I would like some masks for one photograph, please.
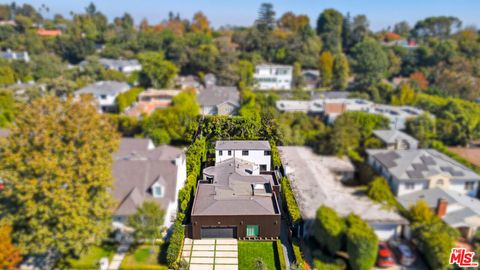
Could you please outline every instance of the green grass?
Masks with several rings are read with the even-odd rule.
[[[255,264],[257,259],[261,259],[265,263],[266,269],[271,270],[280,269],[278,258],[276,254],[275,248],[275,242],[265,242],[243,241],[239,241],[238,246],[239,265],[239,269],[255,269]]]
[[[120,269],[126,270],[135,269],[167,270],[168,269],[161,258],[162,252],[166,245],[162,243],[162,245],[153,245],[154,251],[150,252],[152,245],[143,245],[132,247],[125,257],[121,265]]]
[[[109,244],[105,244],[101,246],[93,246],[85,253],[77,259],[69,259],[68,262],[70,264],[69,268],[74,269],[97,269],[99,261],[103,257],[108,257],[110,262],[113,257],[117,248],[117,245]]]

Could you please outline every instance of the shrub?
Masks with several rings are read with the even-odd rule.
[[[306,264],[304,260],[303,255],[300,249],[300,248],[297,243],[295,243],[292,245],[293,249],[295,258],[295,264],[297,268],[302,270],[306,269]]]
[[[347,225],[348,227],[346,235],[347,251],[349,255],[349,264],[352,269],[361,270],[370,270],[374,265],[377,257],[378,247],[378,239],[374,231],[359,217],[351,213],[347,218]]]
[[[313,263],[314,269],[323,270],[342,270],[347,268],[346,264],[343,260],[339,259],[336,260],[326,255],[319,250],[315,250],[313,253]]]
[[[143,88],[135,87],[117,96],[116,101],[117,106],[119,112],[122,112],[136,101],[138,96],[143,90]]]
[[[342,218],[338,216],[335,210],[325,206],[321,206],[317,211],[316,215],[314,231],[314,236],[317,241],[323,249],[331,255],[335,255],[337,251],[341,249],[343,240],[344,228],[345,227]]]
[[[301,219],[301,215],[296,201],[288,180],[285,176],[281,180],[281,188],[282,192],[281,193],[284,201],[286,205],[290,220],[292,224],[298,223]]]
[[[285,255],[283,251],[283,248],[280,240],[277,240],[275,243],[279,261],[280,267],[281,270],[286,270]]]
[[[388,184],[385,178],[378,176],[373,181],[368,184],[367,189],[367,193],[368,197],[374,201],[385,205],[390,208],[394,208],[398,209],[400,206],[392,193]]]
[[[167,249],[167,253],[166,257],[168,266],[171,268],[176,268],[177,266],[181,251],[183,245],[184,235],[184,228],[181,222],[182,221],[177,220],[174,224],[173,230],[169,240],[169,245]]]

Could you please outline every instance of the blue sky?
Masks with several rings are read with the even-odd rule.
[[[480,1],[470,0],[393,0],[271,0],[278,16],[287,11],[308,15],[314,23],[322,10],[326,8],[335,8],[344,13],[349,12],[353,15],[358,14],[365,14],[369,19],[372,30],[379,30],[402,20],[407,20],[412,24],[417,20],[428,16],[443,15],[457,16],[467,25],[480,25],[480,17],[477,13],[480,9]],[[111,19],[122,14],[126,11],[133,15],[137,23],[143,18],[147,18],[150,23],[157,23],[166,18],[169,11],[179,12],[182,17],[191,18],[194,13],[200,10],[204,12],[215,27],[223,25],[249,25],[254,21],[257,14],[257,9],[264,0],[241,0],[237,1],[227,0],[98,0],[93,1],[99,9]],[[93,0],[71,0],[67,1],[59,0],[20,0],[16,3],[29,3],[36,7],[45,4],[50,8],[50,15],[57,13],[68,15],[70,11],[81,12]]]

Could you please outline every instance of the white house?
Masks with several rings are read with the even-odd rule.
[[[418,149],[418,140],[407,134],[401,131],[397,130],[374,130],[373,133],[375,136],[383,142],[388,150],[399,150]]]
[[[124,73],[129,74],[135,71],[139,71],[143,70],[141,65],[137,59],[114,59],[102,58],[98,61],[107,69],[112,70],[116,70]]]
[[[255,87],[260,90],[290,90],[292,85],[293,73],[293,67],[285,65],[271,65],[266,64],[262,65],[258,65],[256,66],[254,75]]]
[[[5,59],[8,60],[18,60],[23,61],[27,63],[30,61],[29,53],[27,51],[19,52],[13,51],[10,49],[5,50],[7,51],[1,52],[0,53],[0,57]]]
[[[129,90],[130,88],[129,84],[121,82],[111,81],[100,81],[80,89],[75,92],[75,96],[78,97],[81,95],[88,94],[93,95],[97,102],[100,110],[103,112],[114,111],[116,110],[116,105],[115,100],[118,95],[125,92]]]
[[[257,165],[260,172],[267,171],[271,171],[271,149],[269,141],[259,141],[237,140],[232,140],[230,141],[217,141],[215,149],[215,162],[218,163],[230,159],[235,158],[248,161]]]
[[[377,172],[386,178],[395,196],[400,196],[427,189],[437,188],[443,188],[456,191],[461,194],[476,197],[480,180],[480,176],[468,168],[460,164],[449,157],[433,149],[413,149],[405,150],[371,149],[367,151],[369,157],[368,162]]]
[[[175,219],[178,206],[178,191],[184,186],[187,175],[186,170],[186,159],[184,150],[174,147],[166,145],[155,147],[149,139],[122,138],[120,145],[120,149],[114,155],[113,173],[114,181],[112,193],[117,203],[113,216],[113,227],[124,231],[129,229],[126,223],[129,216],[135,213],[137,209],[146,201],[157,203],[161,208],[165,210],[164,225],[169,228]]]

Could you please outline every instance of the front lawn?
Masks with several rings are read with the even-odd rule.
[[[275,242],[266,242],[244,241],[238,241],[238,251],[239,269],[256,269],[256,265],[258,260],[262,260],[267,270],[281,269],[275,251]]]
[[[165,247],[165,243],[161,245],[154,245],[154,253],[149,250],[153,247],[150,245],[141,245],[136,247],[132,247],[125,257],[121,265],[120,269],[124,270],[137,269],[163,270],[169,269],[163,264],[163,260],[161,259],[162,251]]]
[[[117,244],[103,244],[100,246],[93,246],[85,253],[77,259],[68,259],[69,268],[74,269],[98,269],[100,259],[103,257],[108,257],[109,261],[110,262],[117,249]]]

